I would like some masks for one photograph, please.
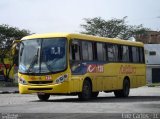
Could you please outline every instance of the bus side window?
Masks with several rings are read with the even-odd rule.
[[[139,47],[139,51],[140,63],[144,63],[145,62],[144,59],[144,49],[141,47]]]
[[[118,60],[118,45],[113,44],[115,45],[113,45],[114,51],[114,61],[117,62]]]
[[[118,61],[118,46],[113,44],[108,44],[107,47],[108,56],[108,60],[111,61],[115,62]]]
[[[133,62],[135,63],[139,63],[139,54],[138,47],[132,47],[132,54]]]
[[[123,62],[129,62],[129,50],[128,46],[123,46],[123,55],[122,53],[123,59],[122,57]]]
[[[98,61],[106,61],[106,52],[105,43],[97,43],[97,57]]]
[[[118,45],[118,62],[122,62],[123,60],[122,61],[123,57],[123,49],[122,45]]]
[[[92,61],[93,59],[93,49],[92,42],[86,41],[82,41],[82,57],[84,61]]]
[[[99,59],[97,57],[97,43],[95,42],[93,42],[93,59],[95,60]]]
[[[108,56],[108,61],[112,61],[114,56],[113,53],[113,49],[111,44],[108,44],[107,46],[107,50],[108,54],[107,52]]]
[[[129,62],[133,62],[132,50],[132,46],[129,46]]]
[[[77,40],[73,40],[70,46],[70,60],[76,60],[76,61],[80,60],[80,42]]]

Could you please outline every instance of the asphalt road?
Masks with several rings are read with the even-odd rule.
[[[115,98],[113,93],[100,93],[97,99],[93,99],[89,101],[79,101],[77,96],[51,96],[49,100],[46,102],[39,101],[36,95],[32,94],[32,95],[10,94],[0,94],[0,114],[1,112],[0,118],[3,117],[1,118],[8,116],[22,118],[32,118],[33,115],[36,118],[50,118],[54,117],[59,119],[64,118],[80,118],[80,119],[84,117],[91,118],[95,118],[99,117],[104,118],[109,117],[116,118],[118,117],[126,119],[130,119],[130,117],[135,117],[137,113],[138,114],[142,114],[137,116],[140,117],[160,119],[160,87],[140,87],[142,88],[131,89],[129,98]]]

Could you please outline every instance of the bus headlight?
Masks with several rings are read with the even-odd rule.
[[[66,74],[64,75],[63,75],[57,78],[54,83],[57,84],[64,82],[68,77],[68,75]]]
[[[24,80],[26,79],[21,78],[18,78],[18,82],[21,84],[26,85],[28,83]]]

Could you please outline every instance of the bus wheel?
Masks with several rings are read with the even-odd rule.
[[[37,94],[38,98],[42,101],[47,101],[49,99],[50,95],[48,94]]]
[[[97,98],[97,95],[98,97],[99,92],[92,92],[92,98]]]
[[[130,84],[129,80],[125,79],[123,83],[123,89],[122,90],[118,90],[114,91],[115,96],[118,97],[128,97],[130,90]]]
[[[82,92],[78,94],[79,99],[82,100],[87,100],[91,98],[92,93],[91,82],[90,84],[89,80],[85,80],[83,83],[83,85]]]

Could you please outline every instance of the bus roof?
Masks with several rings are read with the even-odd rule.
[[[30,39],[41,38],[46,38],[61,37],[65,37],[73,39],[75,38],[76,39],[89,40],[94,41],[105,42],[119,44],[128,45],[143,46],[144,46],[143,43],[139,42],[137,42],[125,40],[120,39],[116,38],[109,38],[101,37],[90,35],[83,34],[69,33],[47,33],[43,34],[35,34],[27,36],[21,39],[24,40]]]

